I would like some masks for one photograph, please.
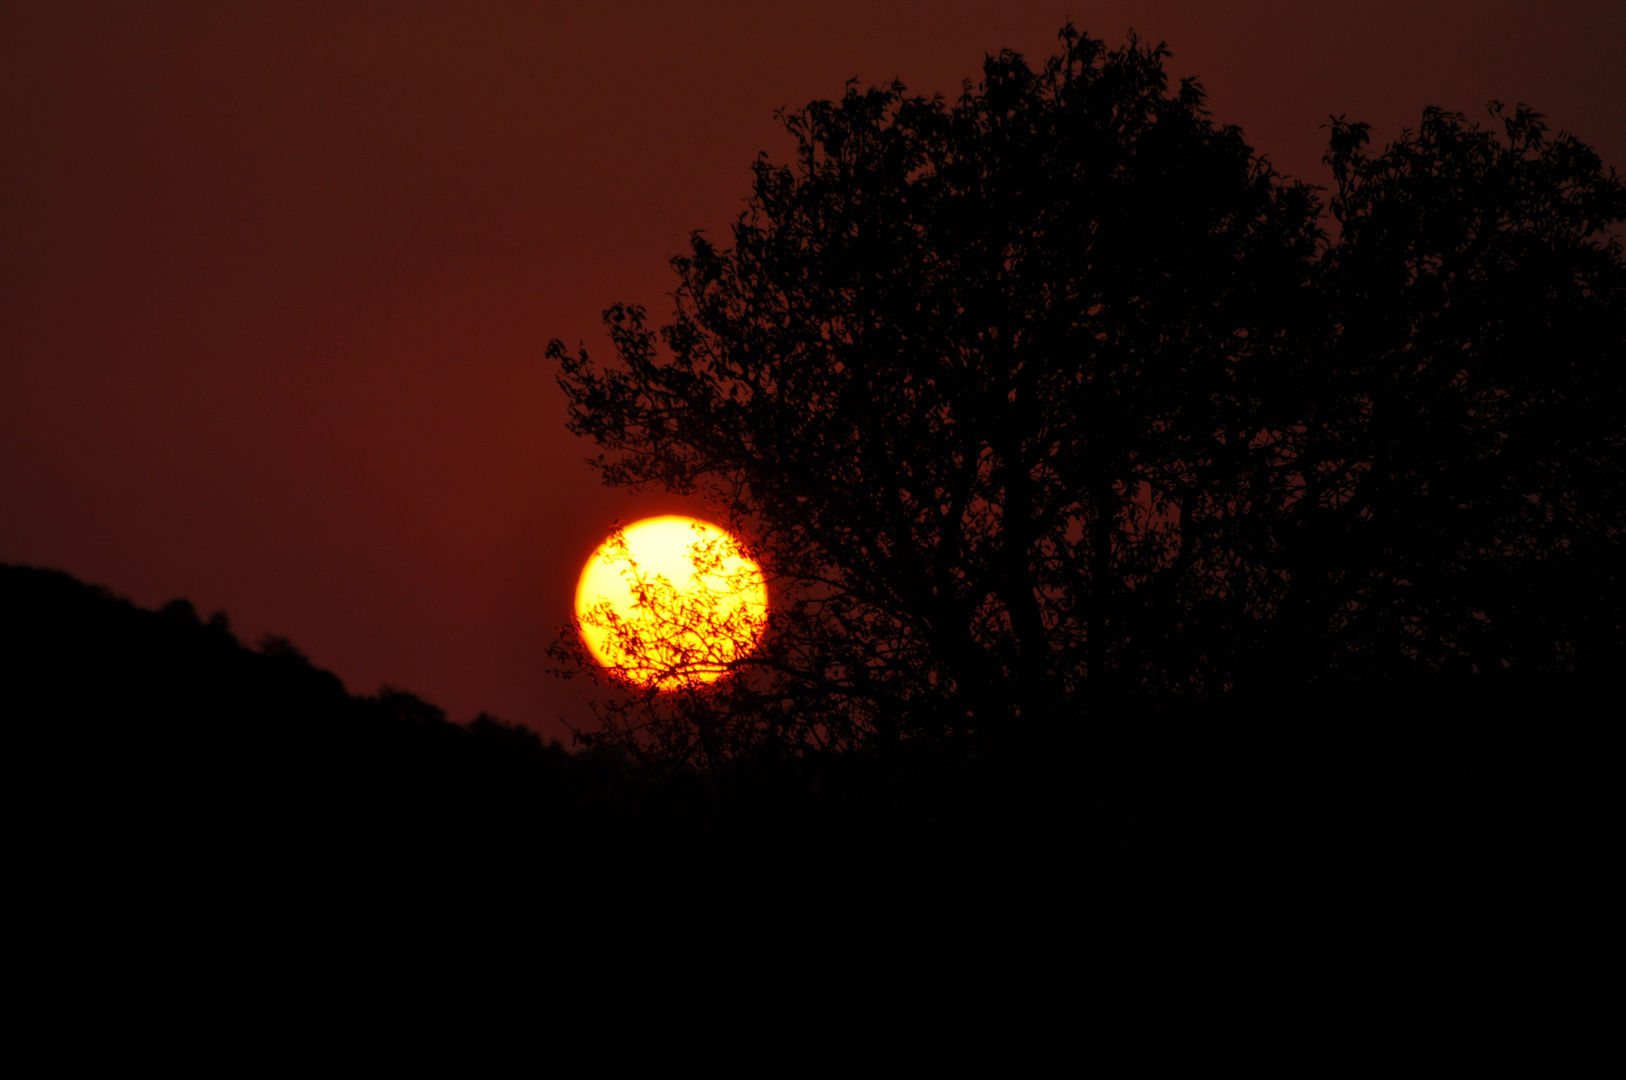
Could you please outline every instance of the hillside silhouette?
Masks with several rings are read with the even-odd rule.
[[[476,873],[511,864],[519,852],[544,860],[575,862],[607,825],[616,770],[611,763],[543,745],[534,733],[482,715],[466,725],[449,722],[442,710],[409,693],[385,688],[377,696],[350,696],[336,676],[315,667],[287,641],[270,637],[253,649],[236,640],[222,614],[204,622],[184,599],[152,612],[56,571],[0,565],[0,638],[4,643],[4,704],[17,762],[51,838],[45,846],[67,860],[99,859],[144,876],[253,868],[308,876],[429,873]]]
[[[440,709],[402,690],[357,697],[280,638],[246,648],[219,614],[204,621],[184,599],[152,612],[60,572],[0,564],[0,651],[11,760],[31,823],[24,847],[50,873],[164,894],[191,886],[414,896],[506,892],[554,904],[602,891],[687,898],[733,889],[929,889],[964,898],[990,891],[1059,901],[1083,880],[1119,893],[1175,879],[1200,888],[1250,888],[1269,881],[1409,880],[1416,889],[1477,887],[1508,871],[1545,874],[1555,884],[1592,872],[1586,852],[1603,814],[1611,767],[1597,687],[1576,682],[1383,684],[1367,693],[1282,699],[1267,713],[1164,712],[1125,716],[1080,756],[1038,742],[999,762],[869,753],[744,761],[713,775],[638,767],[606,750],[574,754],[488,716],[453,724]]]
[[[544,896],[555,890],[772,878],[845,867],[856,873],[899,873],[916,858],[957,858],[991,830],[961,763],[919,763],[909,774],[861,760],[745,763],[722,777],[635,766],[613,748],[571,753],[525,729],[482,714],[464,725],[412,693],[386,687],[374,696],[353,695],[284,639],[268,637],[252,648],[235,638],[223,613],[203,620],[185,599],[152,611],[58,571],[0,564],[0,691],[17,767],[38,825],[28,842],[42,863],[110,879],[161,882],[250,878],[367,889],[472,890],[503,888]]]

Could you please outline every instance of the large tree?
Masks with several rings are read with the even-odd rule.
[[[603,735],[682,759],[719,758],[753,747],[854,747],[902,739],[1051,737],[1107,703],[1227,698],[1258,685],[1412,672],[1562,667],[1620,646],[1623,258],[1606,230],[1626,214],[1621,185],[1574,139],[1550,138],[1527,110],[1505,115],[1501,137],[1439,111],[1381,155],[1369,155],[1361,125],[1333,123],[1333,197],[1276,175],[1233,128],[1213,123],[1195,82],[1167,83],[1162,46],[1109,48],[1066,28],[1060,53],[1038,70],[1004,52],[956,102],[908,96],[898,84],[815,103],[785,118],[799,149],[789,165],[758,160],[750,202],[725,249],[697,234],[676,269],[675,314],[656,330],[636,306],[607,311],[614,364],[551,343],[574,431],[597,440],[605,482],[704,495],[747,536],[771,578],[775,602],[766,645],[730,679],[698,691],[609,697]],[[1601,601],[1576,602],[1574,588],[1602,572]]]

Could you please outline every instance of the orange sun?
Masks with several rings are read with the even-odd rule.
[[[575,600],[576,617],[584,642],[596,660],[617,676],[639,685],[666,690],[717,680],[755,649],[767,621],[767,589],[760,567],[744,555],[737,540],[724,530],[691,517],[665,516],[641,520],[612,534],[588,560],[581,573]]]

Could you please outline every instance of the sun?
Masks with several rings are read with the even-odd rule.
[[[694,518],[673,515],[645,519],[612,533],[589,558],[581,573],[575,599],[576,618],[584,642],[595,659],[615,675],[637,685],[668,690],[716,681],[756,649],[767,620],[767,589],[761,568],[744,554],[738,541],[725,530]]]

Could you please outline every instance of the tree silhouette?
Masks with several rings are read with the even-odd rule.
[[[1337,186],[1324,208],[1316,189],[1278,177],[1234,128],[1213,123],[1196,82],[1168,86],[1163,46],[1108,48],[1065,27],[1060,54],[1036,71],[1007,51],[954,103],[908,96],[898,83],[810,105],[783,118],[798,147],[793,164],[757,160],[751,197],[726,250],[697,233],[678,259],[673,321],[654,331],[641,308],[616,305],[605,314],[616,363],[550,343],[574,432],[597,440],[606,483],[703,495],[727,515],[770,577],[774,601],[766,645],[715,686],[608,698],[602,736],[676,760],[717,762],[742,753],[1057,738],[1119,708],[1237,700],[1295,684],[1573,669],[1621,651],[1623,258],[1606,230],[1626,216],[1622,186],[1581,143],[1547,134],[1535,113],[1497,109],[1501,136],[1437,110],[1380,155],[1367,153],[1365,127],[1335,119],[1328,158]]]

